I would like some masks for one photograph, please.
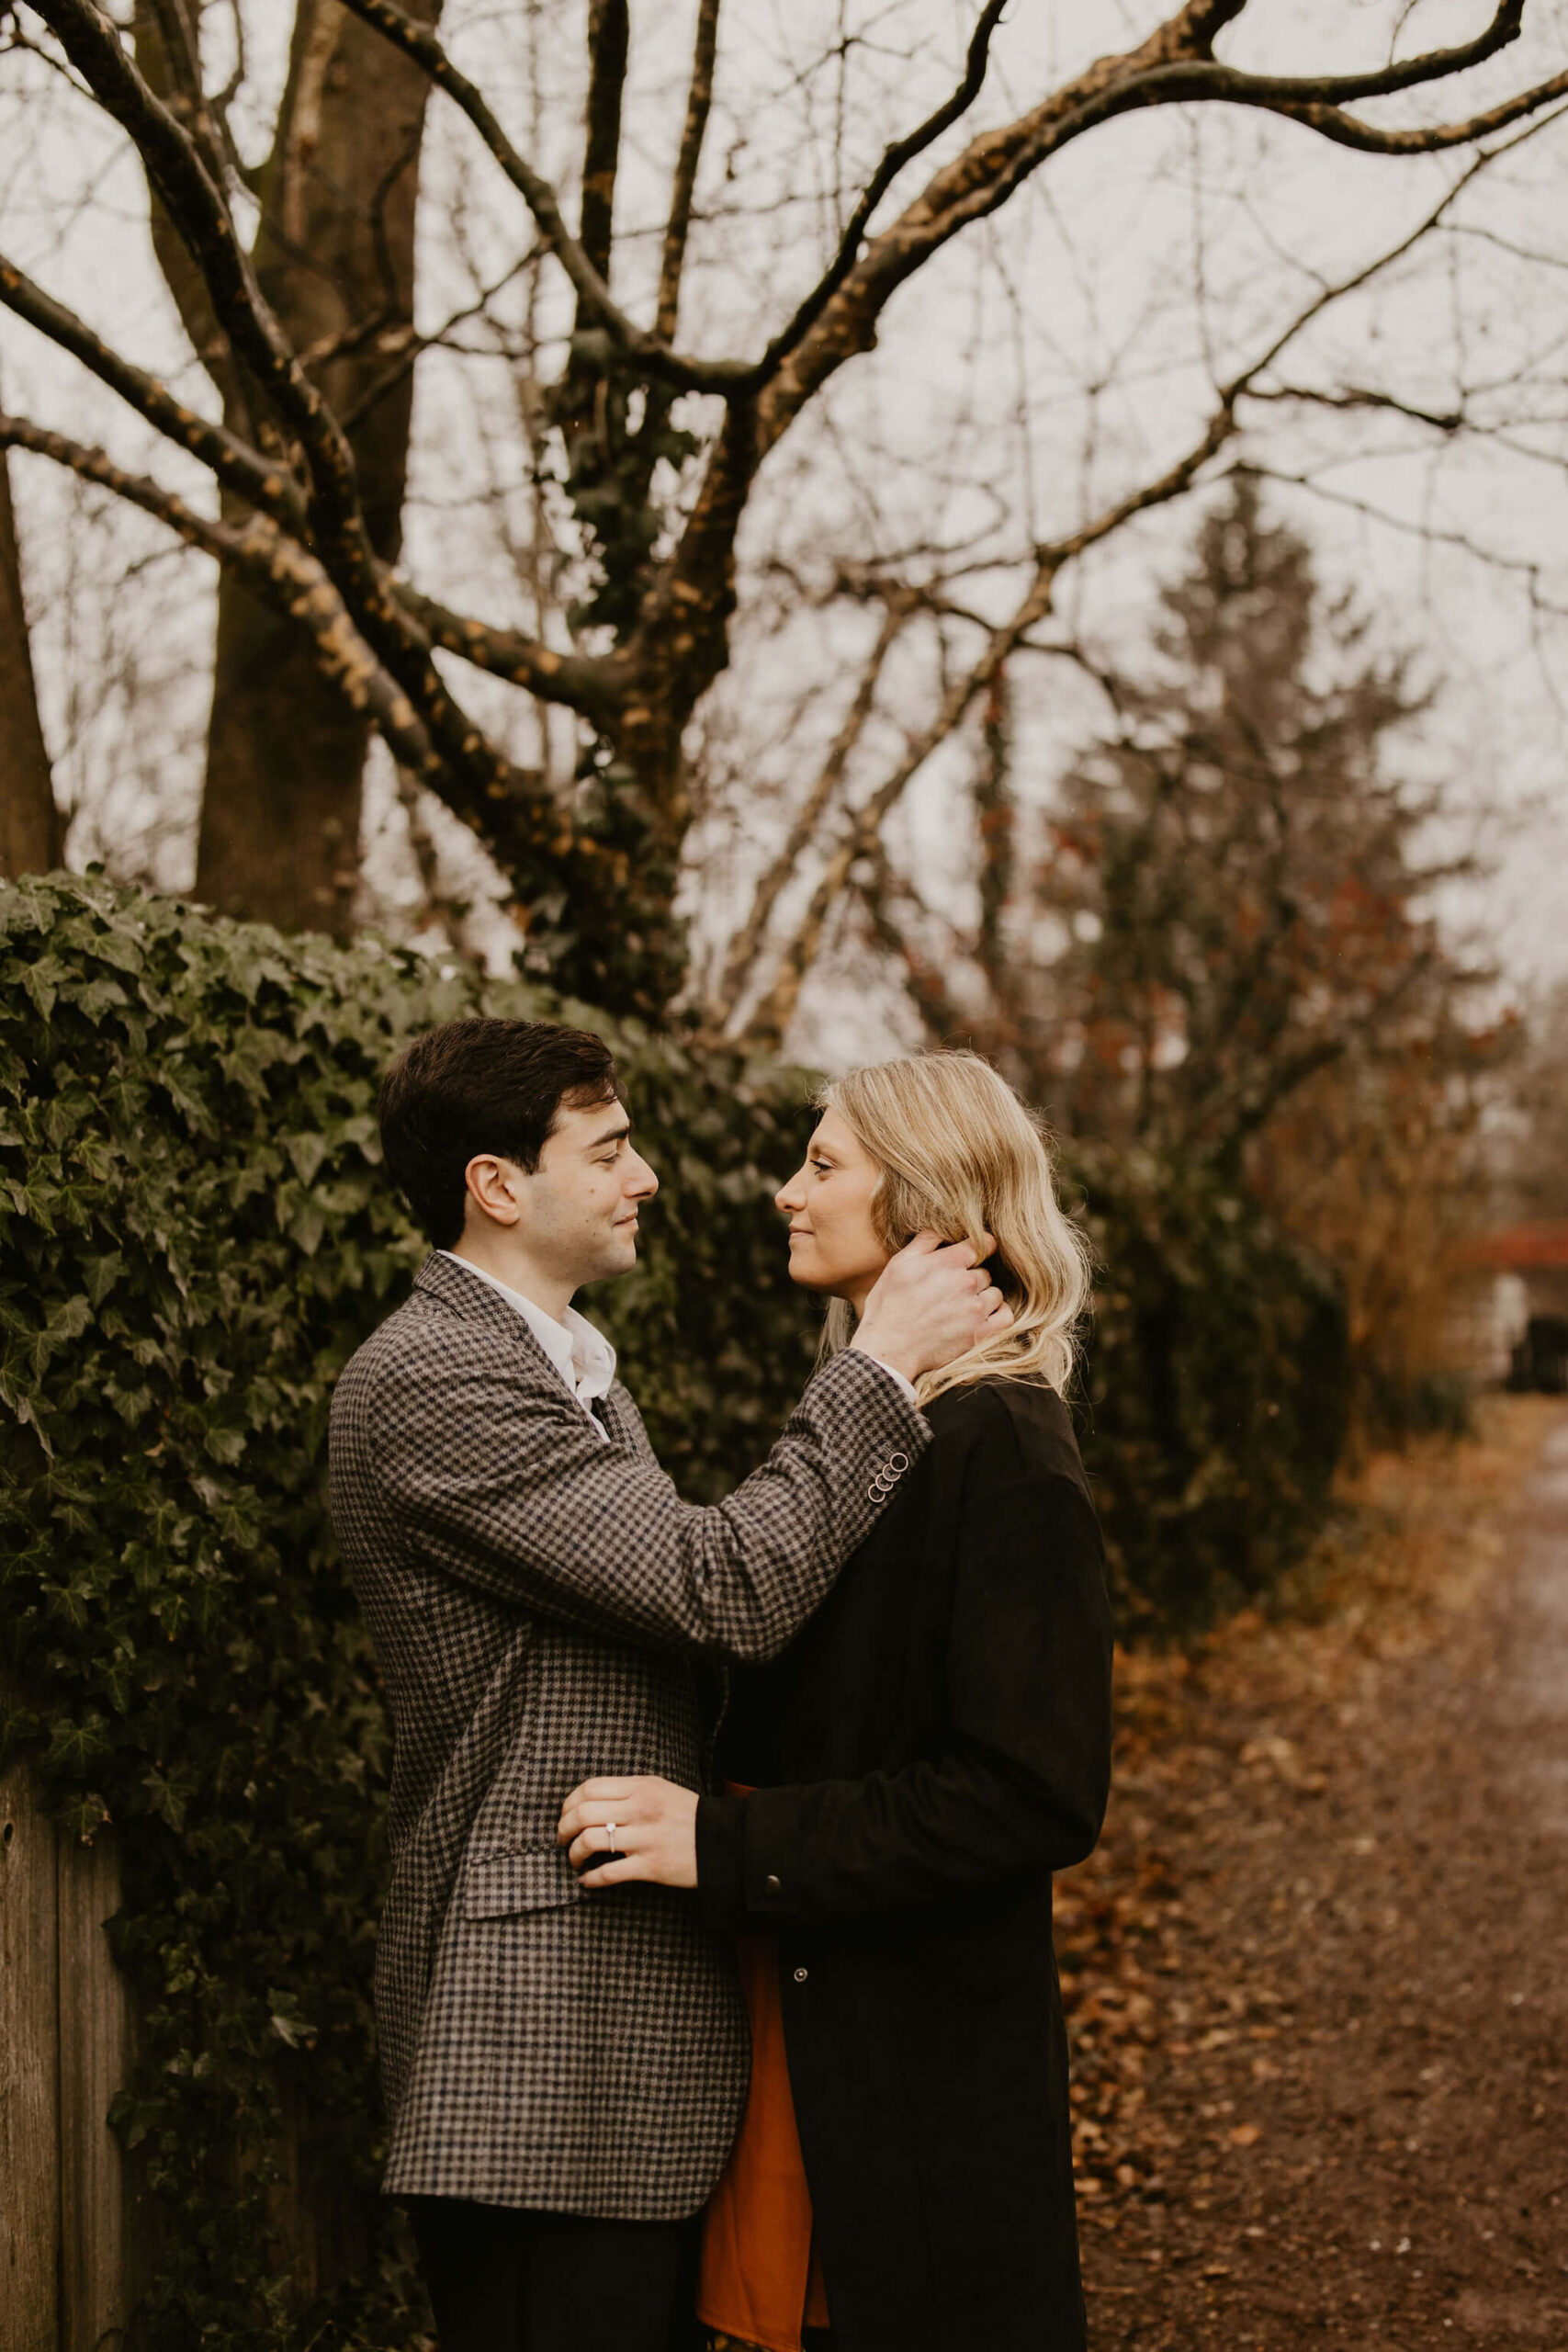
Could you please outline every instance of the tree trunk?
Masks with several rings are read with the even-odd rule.
[[[0,878],[13,879],[23,874],[51,870],[62,862],[62,831],[52,789],[51,768],[39,713],[23,594],[20,560],[6,454],[0,450]]]
[[[412,382],[407,352],[412,334],[418,161],[429,82],[409,62],[333,0],[299,0],[288,82],[265,183],[255,260],[263,288],[303,356],[350,339],[315,369],[352,441],[370,536],[380,556],[394,560],[400,544]],[[197,893],[225,913],[347,935],[357,879],[362,775],[369,729],[318,672],[307,641],[225,576],[220,585],[213,699],[197,862]],[[434,24],[441,0],[407,0],[409,14]]]

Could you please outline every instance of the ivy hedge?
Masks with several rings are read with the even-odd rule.
[[[135,2160],[157,2258],[131,2342],[164,2352],[402,2345],[413,2328],[392,2220],[369,2195],[353,2271],[302,2312],[279,2255],[277,2181],[301,2155],[324,2200],[376,2177],[370,1958],[380,1886],[388,1733],[370,1651],[332,1544],[324,1504],[326,1418],[333,1376],[362,1337],[400,1298],[423,1251],[379,1170],[372,1105],[379,1071],[413,1031],[474,1011],[569,1017],[612,1039],[663,1196],[636,1274],[592,1295],[665,1461],[687,1494],[713,1498],[760,1455],[811,1366],[814,1316],[788,1283],[771,1194],[807,1129],[804,1077],[739,1061],[370,941],[344,950],[225,921],[89,874],[0,888],[0,1544],[6,1700],[0,1761],[30,1752],[57,1817],[83,1839],[114,1825],[125,1892],[112,1942],[141,2015],[140,2064],[113,2117]],[[1330,1286],[1234,1200],[1154,1167],[1100,1169],[1075,1164],[1107,1273],[1080,1411],[1128,1622],[1164,1625],[1267,1584],[1316,1522],[1337,1448],[1345,1331]]]

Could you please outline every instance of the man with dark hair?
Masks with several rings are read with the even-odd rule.
[[[685,1506],[657,1463],[607,1341],[570,1304],[577,1288],[635,1264],[639,1208],[656,1193],[603,1040],[550,1023],[471,1020],[418,1038],[386,1078],[380,1114],[388,1165],[435,1246],[409,1298],[354,1356],[334,1395],[331,1449],[333,1514],[378,1652],[392,1717],[391,1880],[377,1951],[377,2011],[392,2133],[385,2190],[407,2201],[446,2352],[663,2352],[673,2324],[683,2232],[722,2167],[745,2100],[749,2042],[731,1957],[706,1936],[689,1894],[649,1884],[608,1905],[581,1886],[555,1837],[562,1798],[589,1773],[658,1774],[695,1792],[705,1775],[704,1668],[776,1655],[817,1606],[930,1437],[911,1382],[974,1344],[1007,1313],[969,1249],[922,1237],[893,1261],[869,1297],[854,1342],[815,1375],[770,1458],[723,1505]]]
[[[379,1127],[388,1170],[434,1247],[452,1250],[461,1238],[466,1216],[466,1168],[481,1150],[512,1159],[527,1175],[535,1174],[558,1112],[612,1104],[622,1099],[610,1048],[592,1034],[546,1022],[487,1019],[451,1023],[416,1038],[387,1074],[379,1095]]]

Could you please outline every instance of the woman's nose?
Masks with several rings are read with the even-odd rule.
[[[774,1196],[774,1206],[783,1214],[791,1215],[803,1204],[802,1179],[805,1171],[801,1169],[786,1181]]]

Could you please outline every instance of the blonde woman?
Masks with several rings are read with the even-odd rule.
[[[804,1166],[780,1191],[794,1281],[830,1298],[824,1348],[842,1345],[887,1258],[916,1233],[994,1239],[989,1268],[1013,1314],[1010,1327],[918,1385],[933,1442],[916,1464],[886,1465],[896,1497],[812,1621],[777,1660],[736,1674],[718,1749],[726,1792],[700,1799],[660,1781],[591,1781],[569,1800],[561,1828],[589,1887],[640,1879],[693,1886],[708,1926],[739,1938],[754,2045],[750,2098],[735,2149],[705,2214],[698,2317],[722,2336],[783,2352],[818,2344],[857,2352],[1081,2352],[1087,2339],[1075,2228],[1065,2036],[1051,1939],[1051,1872],[1083,1860],[1098,1837],[1109,1784],[1111,1634],[1100,1536],[1064,1400],[1089,1284],[1084,1244],[1055,1202],[1047,1147],[1022,1104],[993,1069],[971,1054],[934,1053],[856,1070],[825,1089]]]

